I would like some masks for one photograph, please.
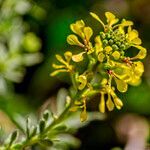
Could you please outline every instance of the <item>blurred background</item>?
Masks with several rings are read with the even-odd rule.
[[[123,99],[124,106],[121,110],[108,113],[106,119],[100,121],[96,120],[81,128],[75,133],[75,137],[79,138],[82,144],[76,149],[83,150],[111,150],[109,149],[118,150],[125,147],[126,139],[125,141],[127,130],[122,130],[129,126],[124,123],[131,124],[130,128],[141,128],[143,129],[142,133],[147,132],[142,136],[147,142],[147,148],[149,145],[150,141],[149,131],[147,126],[150,122],[150,57],[149,53],[150,43],[150,0],[69,0],[17,0],[0,0],[0,123],[3,129],[0,133],[2,138],[4,132],[9,133],[14,127],[13,123],[15,115],[19,114],[25,117],[29,113],[37,114],[45,104],[50,101],[51,97],[56,96],[59,89],[63,87],[68,88],[70,84],[65,75],[55,78],[50,77],[49,74],[54,70],[51,66],[52,62],[55,61],[55,53],[63,54],[64,51],[69,50],[73,50],[73,47],[67,45],[66,39],[67,35],[71,33],[69,25],[77,20],[82,19],[90,26],[93,28],[95,33],[98,34],[101,28],[89,15],[89,11],[96,12],[103,20],[105,11],[110,11],[120,18],[125,18],[134,21],[134,28],[138,30],[141,38],[143,42],[143,46],[147,48],[148,52],[147,58],[143,61],[145,66],[145,71],[143,77],[143,81],[139,87],[129,87],[128,92],[119,96]],[[91,102],[88,107],[89,111],[98,111],[97,104]],[[134,120],[138,122],[137,127],[131,126]],[[143,135],[138,133],[138,137]],[[125,127],[122,129],[123,124]],[[149,138],[144,138],[148,136]]]

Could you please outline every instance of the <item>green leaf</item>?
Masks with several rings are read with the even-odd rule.
[[[47,121],[50,115],[50,114],[48,110],[45,110],[43,114],[43,118],[46,122]]]
[[[46,124],[45,120],[40,120],[39,127],[40,134],[41,133],[44,131]]]
[[[9,146],[11,146],[13,142],[14,143],[15,142],[18,136],[18,131],[16,129],[15,132],[14,130],[10,136],[10,139]]]
[[[40,142],[39,143],[44,146],[49,147],[50,147],[54,144],[53,143],[52,141],[48,139],[43,139],[45,140],[40,140]]]
[[[54,130],[63,131],[65,132],[67,128],[68,127],[64,124],[60,124],[62,125],[57,125],[54,129]]]

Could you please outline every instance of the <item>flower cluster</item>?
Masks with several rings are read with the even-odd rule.
[[[142,62],[140,60],[146,57],[146,49],[141,46],[141,39],[139,38],[138,31],[132,28],[133,22],[125,19],[119,20],[115,15],[110,12],[105,12],[106,20],[105,24],[96,14],[91,12],[90,15],[95,19],[103,26],[103,30],[94,38],[95,42],[91,42],[91,38],[93,34],[93,31],[91,27],[85,25],[84,20],[79,20],[69,26],[74,33],[67,37],[68,44],[77,46],[82,50],[76,54],[72,54],[71,52],[67,52],[64,54],[65,60],[60,56],[56,55],[57,58],[61,64],[59,65],[53,64],[53,67],[58,69],[51,74],[53,76],[61,72],[69,72],[73,79],[73,87],[76,94],[80,95],[74,100],[74,104],[70,110],[75,111],[78,109],[82,109],[81,116],[81,121],[85,121],[87,117],[86,112],[86,102],[94,95],[100,94],[99,110],[103,113],[105,112],[106,106],[109,111],[112,111],[115,107],[120,110],[124,103],[117,97],[115,86],[119,92],[126,92],[129,84],[134,86],[139,85],[141,81],[141,77],[144,71],[144,67]],[[85,59],[88,59],[88,64],[86,69],[82,72],[78,71],[76,65]],[[128,50],[132,51],[132,47],[138,50],[136,55],[133,57],[129,57],[127,53]],[[73,98],[73,97],[70,93],[70,97]]]

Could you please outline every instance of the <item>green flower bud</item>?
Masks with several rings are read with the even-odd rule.
[[[104,47],[105,46],[107,46],[108,42],[108,40],[103,40]]]
[[[113,39],[115,39],[115,36],[113,35],[110,37]]]
[[[125,53],[126,52],[122,51],[120,53],[123,57]]]
[[[100,36],[101,36],[103,40],[104,38],[105,40],[106,36],[104,32],[100,32]]]
[[[111,69],[111,65],[107,63],[104,64],[104,69],[107,70]]]
[[[123,44],[120,46],[121,50],[125,50],[126,48],[127,47]]]
[[[114,42],[117,42],[118,40],[115,36],[114,38]]]
[[[116,43],[117,46],[120,46],[121,44],[118,40]]]
[[[126,50],[127,49],[131,46],[127,43],[125,43]]]
[[[112,46],[113,50],[118,50],[118,46],[114,44]]]
[[[109,39],[111,38],[111,35],[108,33],[106,33],[106,38]]]
[[[110,46],[111,45],[115,42],[111,39],[109,41]]]

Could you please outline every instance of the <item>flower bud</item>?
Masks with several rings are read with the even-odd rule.
[[[108,40],[103,40],[104,47],[105,46],[107,46],[108,42]]]
[[[113,50],[118,50],[118,46],[114,44],[112,46]]]
[[[110,46],[111,45],[115,42],[111,39],[109,41]]]
[[[104,32],[100,32],[100,36],[101,36],[103,40],[104,38],[105,40],[106,36]]]

